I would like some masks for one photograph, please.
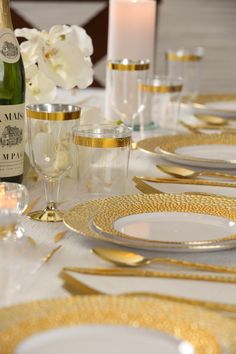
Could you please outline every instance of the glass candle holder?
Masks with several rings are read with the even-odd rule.
[[[126,125],[132,128],[140,112],[143,108],[138,95],[138,83],[140,79],[146,80],[148,75],[150,64],[150,60],[139,60],[135,61],[127,59],[120,60],[109,60],[107,64],[108,65],[107,72],[107,83],[106,92],[107,110],[106,115],[108,119],[113,121],[120,120]]]
[[[162,128],[172,129],[176,129],[177,124],[179,116],[179,105],[181,96],[182,86],[182,78],[172,79],[165,77],[159,77],[157,76],[152,79],[140,83],[139,90],[143,96],[142,100],[144,103],[145,109],[147,109],[152,121],[158,126]],[[141,119],[140,124],[142,128],[144,125],[144,123]],[[142,120],[142,115],[140,115],[140,116]]]
[[[167,49],[165,55],[165,74],[171,78],[182,77],[183,79],[183,85],[182,96],[187,96],[189,102],[193,101],[196,96],[198,95],[199,91],[200,74],[201,62],[203,57],[204,51],[202,47],[197,47],[193,49],[181,49],[175,50]]]
[[[19,217],[25,210],[28,204],[28,192],[25,186],[15,183],[11,183],[1,182],[0,185],[0,240],[10,237],[13,239],[21,238],[24,234],[24,230],[20,224]]]
[[[127,179],[131,140],[131,130],[128,126],[113,124],[98,124],[96,125],[84,125],[74,130],[74,142],[77,148],[77,159],[79,188],[82,193],[89,193],[101,195],[121,194],[125,192]]]

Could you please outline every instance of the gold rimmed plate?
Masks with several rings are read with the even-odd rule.
[[[156,137],[149,138],[142,140],[137,143],[137,147],[141,150],[163,158],[170,161],[187,165],[200,167],[230,169],[236,168],[236,159],[235,155],[236,143],[236,134],[179,134],[181,135]]]
[[[195,112],[200,112],[206,114],[210,114],[217,115],[230,119],[236,119],[236,94],[205,94],[203,95],[198,95],[195,99],[193,103],[193,107]]]
[[[206,201],[207,197],[162,194],[164,195],[150,194],[152,195],[136,195],[122,196],[111,199],[109,203],[94,215],[93,220],[93,225],[97,231],[107,235],[112,235],[131,241],[140,241],[154,247],[158,247],[158,244],[163,245],[184,245],[188,246],[212,244],[221,242],[232,241],[236,242],[236,209],[232,209],[223,203]]]
[[[61,335],[65,336],[65,331],[70,331],[86,332],[87,340],[82,339],[81,343],[77,343],[76,350],[69,353],[75,353],[83,342],[84,346],[83,353],[92,353],[86,351],[91,341],[91,335],[95,326],[100,330],[107,328],[112,334],[118,345],[121,329],[126,327],[129,333],[136,329],[137,333],[133,351],[128,350],[128,352],[138,352],[137,343],[137,335],[145,335],[154,340],[152,336],[156,334],[156,343],[160,342],[160,337],[166,345],[175,343],[177,338],[180,344],[178,353],[215,354],[223,354],[225,349],[230,354],[234,353],[236,343],[235,338],[236,325],[234,321],[198,307],[166,300],[145,298],[134,298],[99,296],[86,296],[34,302],[15,306],[0,310],[0,323],[1,327],[0,340],[0,354],[21,354],[23,347],[25,353],[37,353],[37,345],[40,345],[40,338],[47,336],[47,340],[44,347],[44,351],[49,352],[47,347],[53,340],[58,353],[63,353],[57,343],[61,341]],[[176,352],[171,349],[163,351],[167,354]],[[113,334],[117,328],[117,335]],[[68,346],[72,344],[69,340]]]
[[[172,195],[168,194],[154,195],[138,195],[118,196],[90,201],[76,206],[66,213],[64,220],[65,225],[72,230],[85,237],[90,237],[116,244],[134,248],[156,251],[191,252],[213,251],[233,248],[236,241],[236,237],[234,237],[236,215],[236,211],[233,200],[226,198],[209,197],[203,196]],[[155,224],[155,213],[151,215],[153,210],[158,213],[158,221],[164,227],[168,218],[167,225],[178,225],[178,230],[172,230],[174,236],[177,231],[179,236],[180,231],[179,223],[185,230],[185,239],[162,239],[166,234],[166,230],[157,228],[154,234],[148,238],[147,234]],[[138,227],[139,235],[121,232],[121,229],[114,229],[113,225],[113,221],[121,219],[123,221],[126,216],[131,216],[128,222],[133,218],[135,223]],[[205,230],[200,240],[196,230],[195,239],[188,239],[187,230],[191,236],[193,227],[196,229],[196,223],[199,228],[199,233]],[[109,218],[104,217],[104,212],[109,211]],[[144,217],[145,220],[140,220],[140,216]],[[200,224],[205,221],[205,226]],[[112,218],[112,224],[110,221],[110,215]],[[171,231],[169,228],[169,237]]]

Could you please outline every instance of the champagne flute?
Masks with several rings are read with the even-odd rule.
[[[47,204],[44,210],[36,211],[28,214],[29,217],[35,220],[49,222],[58,222],[63,220],[63,212],[58,209],[57,205],[58,201],[60,181],[62,177],[73,165],[73,151],[72,134],[73,128],[77,127],[80,116],[80,108],[74,105],[56,104],[37,104],[27,106],[28,138],[29,150],[31,163],[38,173],[44,178],[45,192]]]

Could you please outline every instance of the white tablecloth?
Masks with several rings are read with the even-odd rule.
[[[58,276],[63,267],[68,266],[97,267],[108,267],[112,266],[91,253],[91,248],[98,247],[118,247],[111,244],[81,236],[69,230],[64,239],[59,242],[63,247],[52,258],[48,263],[44,264],[41,268],[30,280],[22,290],[13,294],[10,299],[10,303],[57,297],[68,296],[69,294],[63,287],[63,282]],[[153,291],[160,293],[236,304],[236,285],[185,280],[132,278],[91,276],[87,275],[75,275],[82,281],[108,293],[118,293],[138,290]],[[158,160],[147,155],[142,152],[136,150],[131,152],[128,187],[127,193],[138,193],[132,181],[132,176],[137,175],[160,176],[167,177],[156,169],[155,164]],[[46,223],[33,221],[24,216],[23,223],[26,234],[34,238],[38,245],[47,244],[52,247],[55,234],[67,228],[61,223]],[[164,256],[201,262],[221,264],[236,267],[236,249],[228,251],[205,253],[165,253]],[[89,195],[79,195],[77,180],[66,178],[62,181],[60,198],[63,202],[62,208],[66,210],[79,203],[88,199]],[[178,192],[190,190],[196,190],[223,194],[236,197],[236,189],[229,188],[159,184],[154,186],[166,192]],[[45,207],[42,182],[27,182],[31,201],[39,196],[40,200],[35,209]],[[74,97],[74,103],[88,95],[91,99],[85,104],[90,105],[101,105],[103,94],[103,90],[88,90],[81,93],[79,97]],[[148,256],[163,256],[161,252],[148,252],[138,251]],[[161,265],[152,265],[152,269],[160,269]],[[139,139],[138,133],[136,133],[135,140]]]

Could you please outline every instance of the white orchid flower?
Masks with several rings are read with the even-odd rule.
[[[22,37],[28,39],[26,40],[30,40],[35,37],[40,37],[44,34],[42,32],[36,29],[23,28],[21,29],[16,29],[14,32],[17,38],[18,37]]]
[[[84,55],[88,57],[92,55],[93,53],[93,47],[91,38],[89,37],[84,29],[78,26],[74,25],[73,24],[70,28],[71,30],[67,36],[68,41],[70,41],[71,45],[78,45],[78,46],[84,54]]]
[[[29,29],[25,28],[15,30],[16,36],[28,39],[20,45],[21,51],[26,71],[28,99],[32,102],[34,97],[36,102],[51,101],[56,95],[56,85],[66,89],[71,89],[77,86],[80,88],[85,88],[91,84],[93,79],[93,74],[92,63],[90,57],[93,52],[93,48],[91,39],[84,29],[75,25],[71,26],[65,25],[56,25],[51,28],[49,32],[45,31],[39,31],[35,29]],[[37,74],[35,67],[31,66],[36,64]],[[35,74],[32,76],[32,71]]]
[[[89,57],[85,57],[82,51],[77,46],[73,46],[65,41],[59,40],[52,46],[44,47],[44,55],[40,57],[38,61],[39,69],[43,71],[50,79],[54,81],[56,85],[66,89],[70,89],[76,86],[80,88],[85,88],[91,84],[93,75],[92,65],[91,61]]]
[[[22,42],[20,46],[22,58],[23,58],[24,65],[26,66],[37,63],[38,59],[40,56],[42,52],[43,42],[40,40],[36,38],[33,39],[29,41]]]
[[[56,87],[55,83],[46,76],[43,72],[39,71],[37,66],[36,65],[32,65],[27,67],[26,67],[25,71],[26,75],[26,93],[27,103],[38,103],[51,102],[55,99],[56,95]]]

